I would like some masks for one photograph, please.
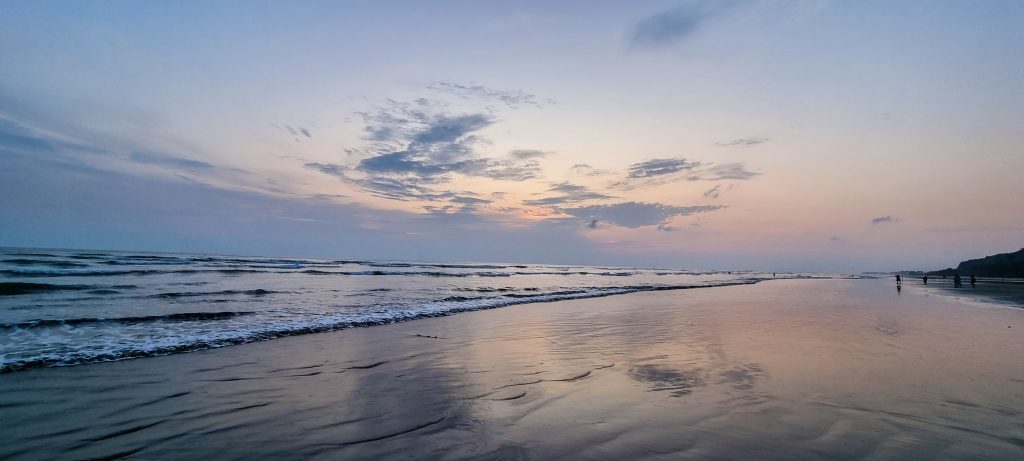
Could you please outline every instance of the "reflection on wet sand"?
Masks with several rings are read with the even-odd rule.
[[[384,458],[451,459],[599,458],[764,459],[1015,459],[1024,454],[1024,378],[1023,310],[954,303],[909,285],[898,298],[883,281],[772,281],[758,285],[635,295],[516,307],[377,327],[290,338],[211,351],[122,362],[29,371],[0,376],[0,457],[13,459],[94,458],[182,459],[187,458],[380,459]]]

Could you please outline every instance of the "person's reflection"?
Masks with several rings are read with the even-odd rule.
[[[901,285],[897,285],[897,289],[898,295],[900,295],[902,290],[902,286]]]

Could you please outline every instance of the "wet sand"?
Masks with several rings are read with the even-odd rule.
[[[745,286],[644,293],[585,300],[517,306],[377,327],[295,337],[188,354],[0,375],[0,459],[241,459],[264,458],[293,459],[908,459],[1024,459],[1024,309],[978,304],[910,284],[898,295],[890,280],[785,280]]]

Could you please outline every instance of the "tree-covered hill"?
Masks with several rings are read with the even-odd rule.
[[[961,262],[956,269],[948,268],[943,270],[930,272],[929,275],[951,275],[956,272],[963,276],[968,276],[972,275],[982,277],[1024,277],[1024,248],[1016,252],[999,254],[978,259],[974,259]]]

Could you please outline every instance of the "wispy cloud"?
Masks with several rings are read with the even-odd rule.
[[[176,169],[191,171],[206,171],[213,170],[215,166],[206,162],[150,151],[137,151],[132,153],[129,158],[134,162],[164,166]]]
[[[885,216],[876,217],[872,219],[871,218],[871,223],[875,225],[879,224],[890,223],[895,221],[895,217],[887,215]]]
[[[685,216],[713,211],[723,208],[718,205],[688,206],[674,206],[657,203],[629,202],[613,204],[558,208],[560,212],[592,222],[603,222],[624,227],[633,228],[664,224],[670,219],[677,216]]]
[[[275,123],[271,123],[271,125],[280,130],[285,132],[291,136],[295,141],[300,141],[300,137],[304,137],[308,139],[312,139],[311,131],[307,128],[299,126],[300,127],[294,127],[290,125],[280,125]]]
[[[732,147],[747,148],[756,146],[764,143],[770,140],[770,138],[764,137],[746,137],[744,138],[739,138],[726,142],[716,143],[716,146],[721,147]]]
[[[490,101],[496,101],[511,109],[516,109],[523,105],[527,105],[539,107],[542,105],[537,96],[520,90],[506,90],[496,89],[474,84],[469,85],[452,82],[439,81],[431,84],[426,88],[454,95],[464,99],[480,100],[485,102]],[[548,99],[547,102],[553,102]]]
[[[654,159],[632,164],[629,168],[627,178],[645,178],[670,174],[682,171],[691,171],[701,166],[700,162],[689,162],[684,158],[671,158],[667,159]]]
[[[732,180],[749,180],[761,174],[761,173],[748,170],[743,163],[730,163],[728,164],[714,165],[707,168],[688,178],[690,180],[705,180],[709,181]]]
[[[697,30],[711,17],[719,11],[725,2],[713,2],[695,1],[645,18],[636,23],[632,29],[629,38],[629,46],[636,48],[658,48],[677,43],[691,35]]]
[[[13,121],[0,118],[0,150],[12,152],[52,152],[56,150],[55,143],[51,140],[32,131],[28,128]]]
[[[667,159],[656,159],[632,164],[622,180],[614,182],[609,185],[611,189],[628,191],[643,187],[650,187],[662,185],[681,180],[698,181],[749,180],[762,173],[748,170],[743,163],[732,163],[716,165],[687,160],[683,158],[671,158]]]
[[[509,152],[509,155],[513,158],[521,160],[525,160],[537,158],[542,158],[548,156],[549,152],[533,149],[517,149]]]
[[[522,204],[530,206],[555,206],[591,200],[599,200],[613,198],[610,196],[589,190],[587,187],[566,182],[553,184],[548,190],[550,192],[556,192],[560,194],[539,199],[529,200],[524,200]]]
[[[65,160],[80,164],[80,154],[91,154],[110,155],[111,151],[73,138],[25,124],[17,120],[8,118],[0,114],[0,152],[27,155],[52,154]]]
[[[602,176],[615,174],[612,171],[604,169],[599,169],[595,168],[588,164],[579,163],[581,164],[576,164],[570,167],[569,171],[574,174],[586,176]]]
[[[716,185],[711,189],[703,193],[703,197],[708,198],[718,198],[720,195],[721,185]]]
[[[327,163],[306,163],[304,166],[313,170],[326,174],[336,176],[343,176],[348,167],[339,164]]]

